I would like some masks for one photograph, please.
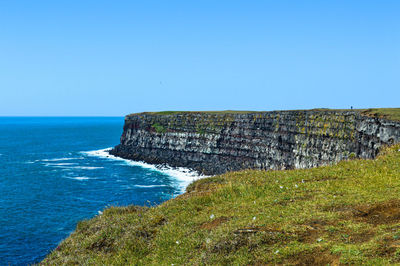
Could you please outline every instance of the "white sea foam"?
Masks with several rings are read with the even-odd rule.
[[[82,157],[77,157],[73,158],[67,157],[69,158],[61,158],[45,159],[40,160],[44,162],[49,162],[64,161],[72,160],[85,159]]]
[[[90,170],[100,169],[102,169],[105,167],[99,167],[85,166],[78,166],[73,168],[77,169]]]
[[[207,177],[198,173],[187,168],[181,167],[173,167],[162,165],[154,165],[150,164],[140,161],[134,161],[125,159],[109,154],[109,151],[113,148],[108,148],[104,149],[97,150],[80,152],[87,156],[91,156],[98,157],[106,159],[118,161],[122,161],[126,164],[133,166],[136,166],[163,173],[173,178],[179,182],[179,187],[182,193],[185,189],[191,182],[201,178]]]
[[[69,166],[71,167],[66,166],[68,167],[64,167],[62,168],[72,169],[76,169],[89,170],[102,169],[105,167],[101,167],[85,166]]]
[[[47,166],[57,168],[62,168],[62,170],[74,169],[89,170],[103,169],[104,167],[86,166],[76,166],[75,167],[76,163],[61,163],[53,164],[49,163],[44,165]]]
[[[70,165],[77,164],[75,163],[60,163],[56,164],[51,162],[65,161],[74,160],[80,160],[85,158],[83,157],[76,157],[74,158],[61,158],[47,159],[43,159],[31,161],[27,161],[24,163],[31,164],[39,162],[47,162],[43,165],[48,166],[55,166]]]
[[[168,185],[134,185],[135,187],[142,188],[148,188],[161,187],[165,187]]]
[[[65,178],[72,179],[82,181],[83,180],[87,180],[91,179],[91,178],[83,176],[80,176],[76,177],[67,177]]]
[[[83,151],[80,153],[90,156],[105,158],[109,158],[117,160],[124,160],[124,159],[111,155],[107,152],[109,151],[113,148],[112,147],[108,148],[98,150],[88,151]]]
[[[48,166],[54,167],[59,166],[77,165],[76,164],[76,163],[47,163],[43,165]]]

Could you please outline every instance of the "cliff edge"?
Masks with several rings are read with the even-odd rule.
[[[171,166],[190,168],[207,175],[221,174],[230,171],[246,169],[277,170],[299,168],[308,168],[335,163],[341,160],[351,158],[362,158],[366,159],[375,158],[382,146],[400,142],[400,122],[392,120],[387,114],[393,113],[398,114],[398,109],[338,110],[321,109],[317,110],[275,111],[269,112],[230,111],[216,112],[173,112],[139,113],[126,116],[124,128],[120,144],[110,151],[111,154],[128,159],[143,161],[154,164],[167,164]]]

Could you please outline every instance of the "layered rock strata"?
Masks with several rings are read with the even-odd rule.
[[[173,166],[190,168],[207,175],[216,174],[244,169],[276,169],[309,168],[334,163],[344,159],[355,158],[374,158],[382,146],[400,142],[400,123],[383,119],[364,116],[357,112],[352,111],[314,110],[305,111],[283,111],[243,113],[227,112],[190,112],[140,113],[126,116],[124,128],[120,144],[109,153],[123,158]]]

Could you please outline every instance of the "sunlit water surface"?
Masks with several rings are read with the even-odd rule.
[[[39,261],[73,231],[78,221],[95,216],[107,206],[121,206],[130,204],[143,205],[153,205],[158,204],[182,192],[187,184],[199,176],[184,169],[159,168],[139,162],[133,162],[110,156],[106,149],[118,144],[124,121],[123,117],[113,118],[10,118],[2,117],[0,121],[0,264],[25,265]]]

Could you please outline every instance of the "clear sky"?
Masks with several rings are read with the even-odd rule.
[[[30,1],[0,1],[0,115],[42,115],[46,116],[77,115],[121,116],[133,112],[165,110],[271,110],[316,108],[320,107],[333,108],[400,107],[400,1],[339,1],[284,1],[219,0],[177,1],[173,0],[111,1]]]

